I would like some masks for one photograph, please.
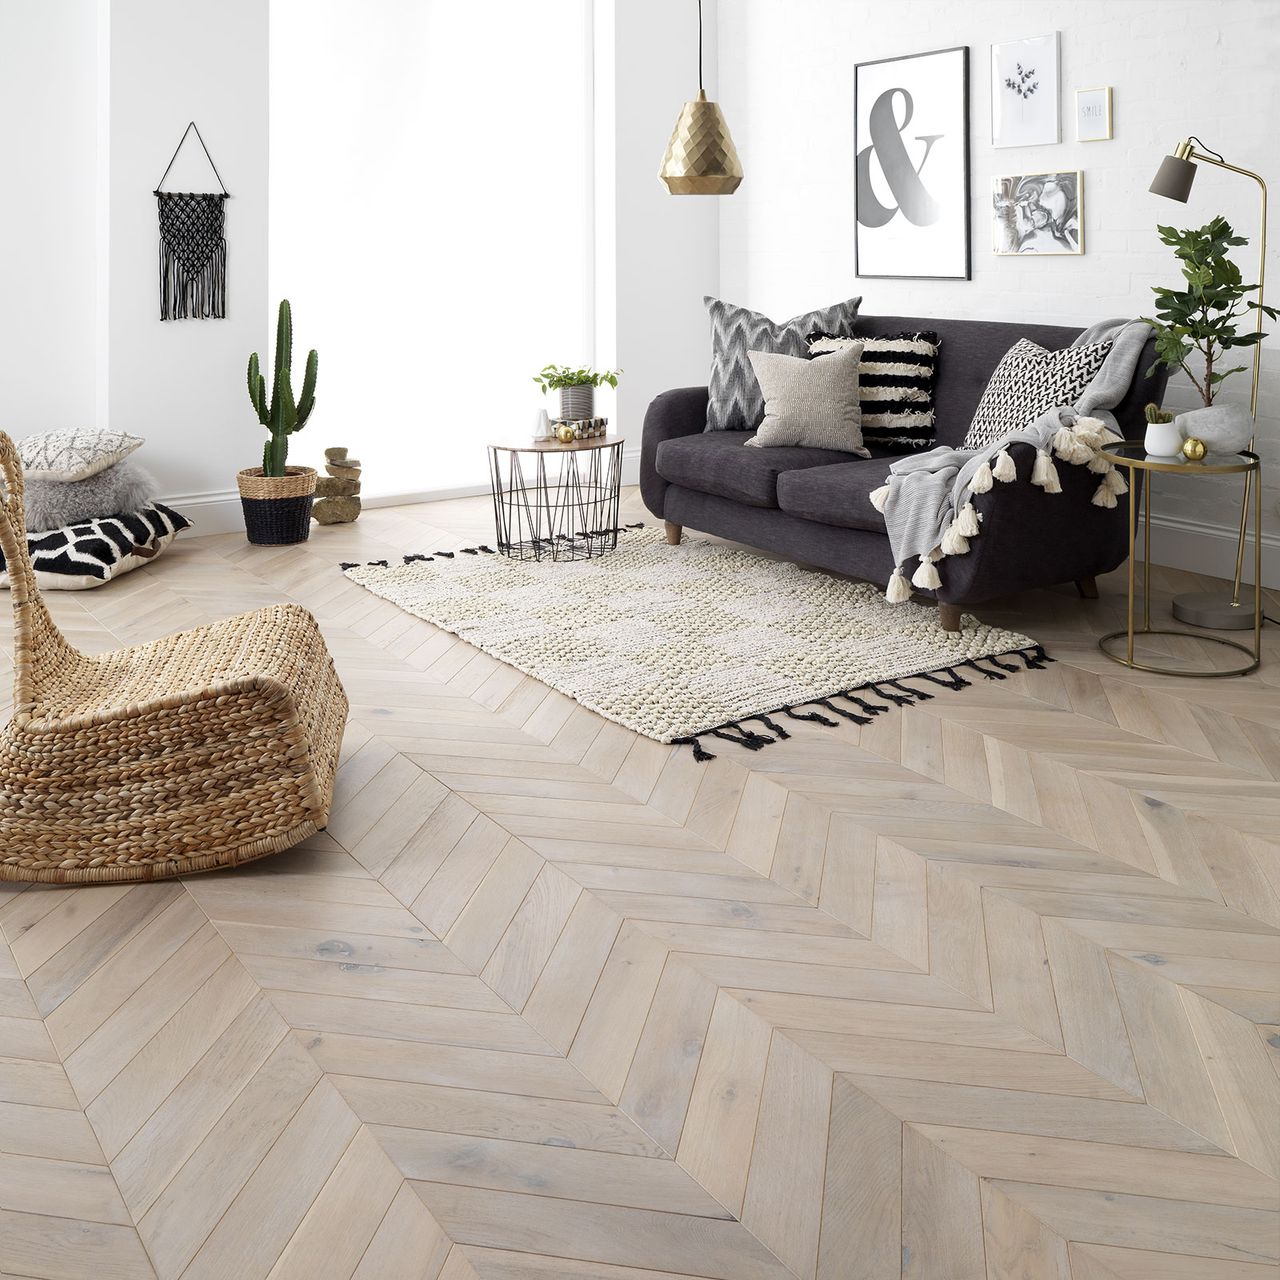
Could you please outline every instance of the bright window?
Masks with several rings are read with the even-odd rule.
[[[320,349],[317,413],[294,447],[300,461],[314,461],[326,445],[346,445],[363,463],[366,496],[438,493],[485,484],[487,442],[528,436],[541,399],[530,379],[544,363],[591,360],[591,77],[588,0],[489,0],[483,5],[444,0],[271,0],[270,291],[293,302],[296,345]]]

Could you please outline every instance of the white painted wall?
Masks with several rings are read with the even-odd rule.
[[[864,295],[864,312],[1025,320],[1082,325],[1111,315],[1138,314],[1150,307],[1150,286],[1179,279],[1171,252],[1157,241],[1154,224],[1199,225],[1221,212],[1253,243],[1238,254],[1245,273],[1255,270],[1258,189],[1251,180],[1203,166],[1188,206],[1160,199],[1147,190],[1162,155],[1192,132],[1235,163],[1280,180],[1272,105],[1280,98],[1280,14],[1273,0],[1067,0],[1037,7],[1003,0],[735,0],[720,12],[720,86],[747,177],[736,195],[721,204],[719,285],[724,296],[781,318],[856,292]],[[973,278],[970,282],[858,280],[854,277],[853,80],[856,62],[964,44],[970,45]],[[1078,258],[997,258],[990,252],[989,183],[994,174],[1084,169],[1086,255]],[[989,45],[1054,29],[1061,31],[1063,140],[1060,145],[996,150],[990,144]],[[1224,573],[1233,559],[1238,484],[1166,481],[1156,490],[1163,562]],[[1259,434],[1268,474],[1266,512],[1270,554],[1280,561],[1280,518],[1275,511],[1280,455],[1280,323],[1265,344]],[[1097,143],[1075,142],[1074,89],[1109,84],[1114,87],[1115,139]],[[1273,212],[1270,301],[1280,304],[1280,223]],[[1180,374],[1165,399],[1175,407],[1193,407],[1194,392]],[[1248,400],[1247,374],[1233,378],[1225,397]]]
[[[226,527],[239,516],[233,501],[236,470],[261,462],[262,432],[248,403],[244,375],[249,352],[261,347],[268,334],[267,274],[268,7],[264,0],[220,0],[214,8],[202,0],[109,0],[108,203],[110,221],[107,332],[110,425],[147,438],[139,458],[157,476],[162,492],[196,520],[202,532]],[[159,318],[157,203],[152,193],[188,121],[195,119],[232,198],[227,201],[227,318],[162,322]],[[217,190],[216,182],[193,135],[165,183],[165,190]]]
[[[626,372],[617,394],[617,422],[628,439],[628,454],[637,455],[644,413],[652,397],[671,387],[706,384],[710,360],[709,325],[701,297],[719,287],[719,216],[722,205],[739,197],[672,197],[656,174],[682,103],[697,96],[697,7],[689,0],[615,0],[602,20],[612,26],[613,84],[608,83],[608,58],[598,62],[597,102],[606,101],[614,117],[603,124],[602,141],[612,140],[612,180],[598,184],[601,216],[612,223],[616,260],[611,280],[599,286],[600,310],[608,313],[615,327],[612,352],[604,335],[599,359],[620,364]],[[704,3],[705,45],[704,79],[709,97],[717,97],[716,4]],[[739,94],[722,102],[732,129],[736,127]]]
[[[97,29],[95,0],[0,0],[0,158],[6,190],[0,207],[0,428],[17,438],[32,432],[91,426],[98,421],[95,325],[97,304],[96,231],[97,133],[95,123],[97,84]]]

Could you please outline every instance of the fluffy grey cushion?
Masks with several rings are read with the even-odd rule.
[[[838,336],[847,335],[859,312],[860,296],[779,323],[749,309],[708,296],[703,299],[710,315],[713,351],[706,430],[752,430],[758,426],[764,414],[762,395],[748,358],[750,351],[776,352],[793,356],[807,356],[807,335],[815,329]]]
[[[813,360],[766,352],[750,351],[749,357],[764,398],[765,414],[755,438],[747,443],[756,447],[796,446],[844,451],[866,457],[870,456],[862,441],[859,389],[859,369],[863,348],[862,341],[854,341],[835,353]]]
[[[155,501],[157,486],[153,478],[131,459],[127,458],[82,480],[62,482],[33,478],[25,478],[26,527],[31,533],[55,530],[103,517],[138,512],[150,507]]]

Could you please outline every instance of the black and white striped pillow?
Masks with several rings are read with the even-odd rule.
[[[191,521],[167,506],[156,504],[139,512],[105,517],[61,529],[28,535],[28,547],[38,586],[43,590],[78,590],[96,587],[153,559],[163,551],[181,531],[191,527]],[[0,587],[8,587],[8,573],[0,555]]]
[[[847,338],[818,331],[808,335],[810,356],[829,354],[857,341],[864,344],[858,371],[864,444],[876,448],[878,453],[906,454],[934,448],[936,425],[934,393],[940,338],[933,332],[902,333],[861,338]]]
[[[1113,344],[1107,341],[1049,351],[1028,339],[1021,339],[1007,351],[991,375],[962,446],[964,450],[983,449],[1028,426],[1049,409],[1062,405],[1073,406],[1099,371]]]

